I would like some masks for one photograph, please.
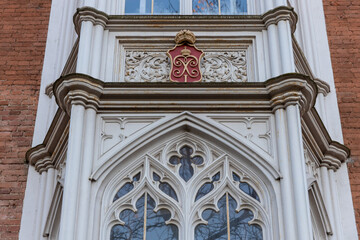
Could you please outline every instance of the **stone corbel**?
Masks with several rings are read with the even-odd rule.
[[[328,150],[325,152],[324,157],[320,165],[320,166],[324,166],[335,171],[340,168],[342,163],[345,162],[348,157],[350,153],[348,149],[344,148],[344,146],[336,142],[332,142],[328,147]]]
[[[328,93],[330,93],[330,88],[329,84],[324,81],[320,79],[316,78],[315,80],[314,78],[314,81],[316,84],[318,88],[318,92],[324,94],[322,95],[327,96]]]
[[[105,28],[109,19],[109,16],[105,13],[94,8],[88,7],[84,7],[82,8],[78,8],[73,18],[73,21],[75,26],[75,30],[78,35],[80,34],[81,23],[84,21],[89,21],[93,23],[93,25],[100,25],[104,28]]]
[[[59,151],[61,151],[61,147],[59,145],[66,143],[60,139],[65,135],[67,135],[67,128],[69,117],[62,110],[58,110],[51,125],[45,138],[43,143],[36,146],[28,150],[26,154],[26,161],[31,165],[35,166],[35,170],[41,173],[48,170],[50,168],[55,168],[56,163],[56,159],[54,159],[54,155]]]
[[[103,91],[103,82],[95,79],[89,80],[87,75],[77,74],[72,74],[59,78],[54,84],[53,90],[57,104],[62,109],[70,116],[71,112],[71,105],[81,105],[87,108],[93,108],[96,112],[100,103],[100,97]]]
[[[274,24],[278,24],[278,22],[283,21],[289,21],[292,33],[294,33],[296,29],[296,25],[298,20],[298,17],[293,8],[284,6],[280,6],[280,7],[275,8],[263,14],[262,17],[264,23],[267,29],[269,25]]]
[[[314,105],[317,94],[317,87],[315,83],[307,76],[300,74],[290,73],[292,74],[286,74],[266,81],[266,87],[271,98],[270,102],[273,112],[280,108],[285,108],[290,105],[299,105],[301,114],[303,114],[308,111]]]

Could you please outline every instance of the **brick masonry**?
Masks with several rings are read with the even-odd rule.
[[[27,174],[27,166],[24,162],[25,158],[25,153],[31,146],[39,93],[41,74],[43,63],[51,1],[47,0],[0,0],[0,239],[4,240],[13,239],[18,239]]]
[[[353,163],[348,164],[349,174],[357,223],[358,232],[360,237],[360,23],[359,19],[360,15],[360,0],[323,0],[332,62],[341,118],[344,140],[345,144],[350,148],[352,152],[351,156]]]

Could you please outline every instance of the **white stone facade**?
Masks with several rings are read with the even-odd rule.
[[[136,210],[136,201],[144,194],[152,195],[157,206],[172,212],[167,224],[174,224],[179,229],[179,240],[194,240],[194,230],[198,224],[206,223],[201,214],[204,209],[216,209],[218,200],[225,194],[233,196],[238,204],[237,210],[248,209],[255,215],[249,223],[261,226],[263,239],[309,239],[357,239],[357,234],[346,165],[349,151],[342,143],[341,130],[321,0],[309,1],[262,0],[248,1],[249,16],[187,16],[192,11],[186,0],[181,2],[181,16],[123,16],[124,6],[117,1],[64,1],[54,0],[52,6],[34,138],[34,147],[27,152],[27,159],[30,164],[20,235],[20,239],[93,239],[109,240],[112,226],[123,224],[118,215],[125,209]],[[201,66],[204,82],[174,84],[169,81],[170,63],[165,52],[174,46],[174,36],[182,29],[190,29],[196,36],[196,46],[205,53]],[[193,164],[194,173],[188,182],[181,178],[178,165],[169,163],[170,156],[180,156],[180,148],[189,146],[194,152],[192,156],[202,156],[202,164]],[[194,201],[198,187],[210,180],[218,171],[220,175],[207,198]],[[255,200],[239,190],[237,182],[231,177],[234,172],[258,193],[260,201]],[[114,196],[121,186],[131,181],[138,172],[141,176],[130,193],[115,201]],[[152,177],[153,172],[159,175],[162,182],[169,184],[177,195],[177,201],[162,192],[158,183]],[[74,26],[71,20],[74,13]]]

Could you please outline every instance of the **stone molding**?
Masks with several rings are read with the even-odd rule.
[[[293,8],[284,6],[280,6],[280,7],[275,8],[267,12],[262,15],[262,18],[265,24],[265,25],[267,29],[269,25],[274,24],[278,24],[278,22],[283,21],[289,21],[292,33],[294,33],[296,29],[296,25],[298,20],[298,17]]]
[[[350,150],[342,144],[332,141],[327,131],[314,107],[317,91],[317,85],[307,76],[293,73],[282,75],[264,82],[250,83],[121,83],[106,83],[83,74],[71,74],[60,78],[54,83],[53,92],[60,109],[56,115],[43,144],[38,145],[27,152],[26,158],[29,163],[35,166],[37,171],[42,171],[54,166],[54,151],[57,145],[63,141],[59,141],[66,131],[71,113],[71,105],[78,104],[100,111],[114,110],[166,112],[179,112],[186,111],[201,112],[205,110],[209,112],[216,112],[220,107],[223,112],[230,111],[250,111],[254,110],[267,112],[271,112],[294,104],[300,107],[304,141],[307,141],[318,160],[322,165],[335,170],[350,156]]]
[[[96,112],[99,105],[99,100],[100,96],[103,92],[103,88],[100,80],[96,80],[92,79],[91,81],[87,80],[86,77],[80,77],[83,75],[75,74],[71,74],[64,77],[62,77],[54,83],[53,87],[53,91],[55,96],[56,101],[60,108],[67,112],[70,116],[71,109],[71,105],[81,105],[87,108],[93,108]],[[80,78],[69,78],[69,76],[77,76]]]
[[[84,21],[89,21],[96,25],[100,25],[106,29],[114,30],[119,29],[123,31],[140,31],[144,30],[149,31],[160,31],[175,30],[179,31],[185,29],[189,29],[192,31],[208,31],[210,26],[211,30],[218,29],[223,31],[252,30],[263,30],[272,24],[277,24],[280,20],[289,21],[293,33],[296,30],[297,16],[293,8],[282,6],[273,9],[261,15],[216,15],[212,16],[206,15],[158,15],[154,16],[150,15],[110,15],[91,7],[86,7],[78,8],[73,18],[75,29],[78,34],[80,33],[81,23]]]
[[[57,112],[49,129],[43,143],[32,148],[26,152],[26,162],[34,166],[36,171],[40,172],[46,171],[50,168],[55,168],[57,161],[57,157],[64,148],[64,147],[67,143],[67,141],[69,117],[65,112],[60,109]]]
[[[326,82],[320,79],[316,78],[315,77],[314,81],[316,84],[318,88],[318,92],[324,95],[325,96],[327,96],[328,92],[329,94],[331,90],[330,89],[330,85]]]

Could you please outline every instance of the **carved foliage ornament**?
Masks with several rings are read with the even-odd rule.
[[[176,46],[172,49],[167,52],[171,62],[170,80],[174,82],[197,82],[201,81],[202,77],[200,67],[200,61],[204,54],[202,50],[197,49],[194,44],[196,39],[194,34],[188,30],[182,30],[177,34],[175,38]]]

